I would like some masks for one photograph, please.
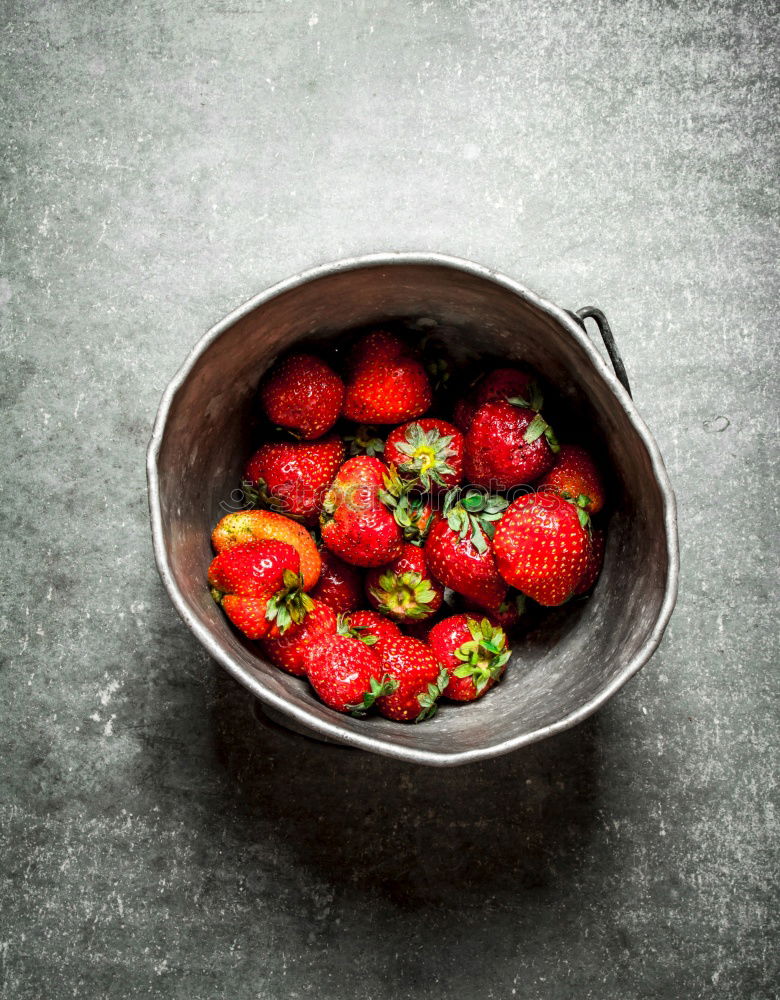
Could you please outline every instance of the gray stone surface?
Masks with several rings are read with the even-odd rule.
[[[4,173],[0,286],[4,560],[2,564],[2,866],[0,995],[18,1000],[49,998],[367,998],[765,998],[777,995],[776,788],[776,417],[773,412],[778,202],[773,143],[777,89],[771,4],[572,3],[461,0],[222,0],[128,4],[51,0],[2,4]],[[590,722],[558,738],[490,764],[441,773],[317,745],[256,723],[247,696],[206,658],[172,611],[153,568],[146,512],[144,452],[159,394],[198,335],[235,305],[277,279],[316,262],[375,249],[439,249],[498,267],[565,306],[598,305],[608,313],[625,355],[639,407],[658,436],[680,499],[683,575],[679,606],[660,651],[634,682]]]

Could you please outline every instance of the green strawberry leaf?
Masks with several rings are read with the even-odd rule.
[[[523,439],[526,444],[531,444],[544,434],[545,434],[549,426],[542,416],[538,412],[527,428],[524,434]]]

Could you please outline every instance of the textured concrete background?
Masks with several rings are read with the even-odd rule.
[[[773,143],[777,88],[771,4],[431,0],[196,0],[192,3],[49,1],[2,4],[4,173],[0,286],[4,560],[2,564],[2,892],[0,994],[10,998],[367,998],[764,998],[778,995],[774,748],[778,731],[772,642],[775,629],[776,419],[772,414],[776,329],[777,177]],[[683,576],[679,606],[660,651],[635,681],[590,723],[533,749],[481,766],[439,773],[324,747],[256,725],[247,696],[208,660],[175,616],[154,571],[147,520],[143,454],[160,393],[198,335],[235,305],[278,279],[313,263],[375,249],[436,249],[494,265],[565,306],[600,305],[613,321],[643,413],[657,435],[680,499]]]

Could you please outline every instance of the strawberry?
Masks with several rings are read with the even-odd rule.
[[[463,436],[455,426],[437,418],[424,418],[396,428],[389,434],[385,445],[384,458],[387,463],[395,466],[404,479],[418,484],[424,492],[458,486],[463,476],[463,455],[464,441]]]
[[[437,658],[449,673],[449,681],[443,693],[445,697],[458,701],[472,701],[484,694],[498,681],[505,671],[510,652],[504,630],[486,617],[470,614],[462,614],[447,618],[433,626],[428,637],[428,643]]]
[[[343,443],[337,435],[332,434],[315,442],[269,442],[262,445],[254,454],[247,465],[244,477],[244,488],[250,499],[262,501],[263,505],[310,525],[316,524],[324,495],[343,461],[345,450]]]
[[[323,547],[320,551],[322,566],[319,579],[311,594],[312,598],[326,604],[336,613],[348,612],[359,608],[364,601],[363,580],[359,570],[340,559],[327,549]]]
[[[359,610],[340,617],[338,629],[341,634],[356,638],[373,647],[380,654],[384,642],[402,635],[397,625],[382,615],[374,611]]]
[[[605,535],[602,529],[593,529],[590,534],[590,545],[587,564],[582,576],[577,583],[574,589],[574,595],[580,595],[587,593],[596,583],[603,564],[605,548]]]
[[[433,716],[437,707],[437,701],[449,681],[449,675],[428,646],[418,639],[403,636],[383,643],[380,657],[383,671],[398,684],[394,691],[377,699],[377,706],[381,714],[394,720],[420,722]]]
[[[393,515],[402,532],[404,540],[416,545],[422,545],[431,527],[441,517],[430,501],[413,483],[404,482],[399,476],[395,467],[391,467],[384,479],[384,487],[379,493],[379,497]]]
[[[517,626],[525,612],[526,600],[525,595],[515,591],[508,594],[499,606],[487,607],[470,606],[467,602],[466,613],[484,616],[487,611],[491,620],[503,628],[507,632]]]
[[[421,415],[430,407],[432,397],[431,388],[423,365],[415,359],[403,341],[392,333],[377,331],[366,336],[355,345],[352,354],[350,375],[347,382],[342,411],[343,416],[362,424],[396,424]]]
[[[566,499],[573,500],[590,514],[595,514],[604,507],[604,489],[601,477],[589,453],[582,447],[575,445],[562,445],[558,454],[556,464],[540,481],[537,487],[538,491],[547,490],[557,493]]]
[[[571,595],[586,569],[590,546],[589,537],[580,520],[588,516],[572,503],[554,494],[543,492],[523,496],[512,503],[496,526],[494,544],[499,572],[508,583],[544,606],[556,606],[565,602]]]
[[[428,570],[425,554],[421,548],[405,542],[401,554],[393,561],[379,568],[370,570],[366,577],[365,586],[369,601],[373,607],[397,621],[412,621],[426,618],[435,613],[441,605],[445,590],[438,581],[432,578]]]
[[[466,436],[464,467],[467,481],[490,490],[505,491],[517,486],[531,483],[545,473],[553,466],[558,445],[549,426],[541,415],[529,407],[515,405],[505,400],[484,403],[476,412]]]
[[[304,657],[306,650],[319,640],[321,635],[335,633],[337,624],[336,614],[326,605],[312,598],[312,606],[299,624],[292,624],[284,634],[276,638],[268,638],[261,641],[261,647],[267,658],[277,666],[291,674],[299,676],[305,674]]]
[[[377,428],[366,425],[361,425],[355,429],[354,434],[345,436],[344,440],[349,446],[350,457],[364,454],[371,456],[376,456],[383,453],[385,444],[381,437]]]
[[[401,531],[393,516],[378,497],[388,471],[385,465],[375,457],[358,456],[348,460],[340,469],[330,491],[326,495],[320,520],[323,544],[332,552],[350,564],[365,567],[380,566],[399,556],[402,546]]]
[[[274,424],[290,430],[298,437],[309,440],[317,438],[324,434],[335,424],[340,412],[344,396],[344,386],[341,380],[330,367],[318,358],[309,354],[297,354],[288,357],[273,368],[260,386],[260,400],[267,416]]]
[[[431,528],[424,548],[429,569],[442,584],[483,607],[497,607],[505,600],[507,585],[498,572],[491,540],[493,525],[506,507],[506,501],[499,497],[485,495],[477,491],[469,491],[463,494],[453,490],[447,497],[443,511],[444,517]]]
[[[287,631],[293,623],[299,624],[313,605],[310,597],[303,592],[303,580],[299,573],[300,563],[299,553],[290,545],[275,539],[238,545],[216,556],[209,567],[208,580],[213,598],[220,604],[230,620],[250,639],[278,636]]]
[[[517,400],[528,401],[526,405],[537,411],[541,409],[542,401],[541,393],[533,375],[521,370],[509,368],[499,368],[481,377],[473,387],[471,393],[457,401],[454,412],[454,422],[464,434],[468,432],[475,413],[485,403],[500,400]]]
[[[369,646],[357,639],[336,634],[332,635],[320,635],[318,642],[307,650],[304,655],[307,676],[313,688],[324,703],[335,710],[360,716],[365,714],[381,696],[388,696],[396,689],[396,683],[387,676],[383,676],[380,658]]]
[[[303,526],[274,511],[247,510],[234,512],[225,516],[219,521],[212,534],[212,544],[218,554],[237,545],[253,541],[272,540],[286,542],[295,548],[300,558],[300,568],[304,583],[304,590],[309,591],[317,581],[320,573],[321,562],[319,553],[312,537]]]

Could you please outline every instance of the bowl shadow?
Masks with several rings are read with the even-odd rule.
[[[238,843],[256,842],[259,829],[319,881],[344,894],[380,894],[396,907],[409,911],[432,905],[460,907],[469,896],[484,899],[486,894],[536,890],[574,876],[587,856],[598,817],[600,773],[600,722],[595,716],[575,728],[509,755],[455,768],[429,768],[328,744],[293,733],[268,720],[252,696],[215,663],[214,696],[210,703],[214,753],[224,771],[220,805]]]

